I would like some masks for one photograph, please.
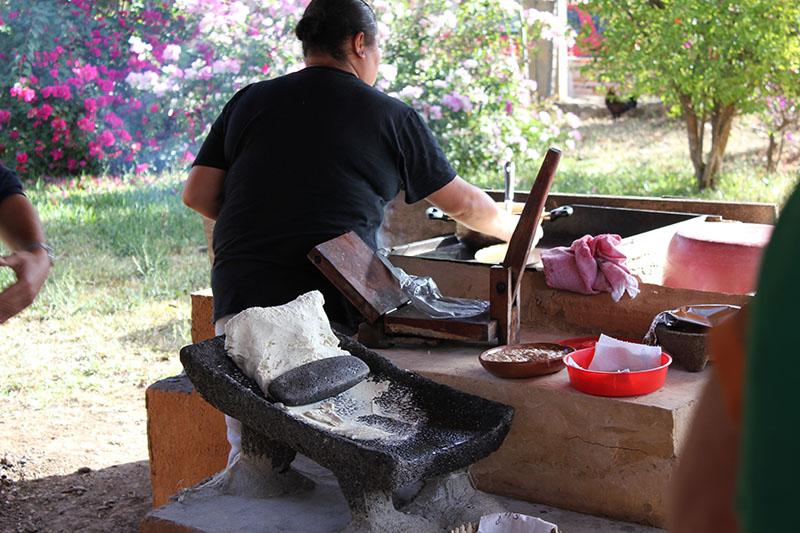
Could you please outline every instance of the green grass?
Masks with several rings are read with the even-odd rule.
[[[114,398],[179,371],[178,349],[189,341],[189,292],[209,285],[208,257],[198,249],[205,244],[200,217],[181,205],[179,176],[161,176],[153,183],[116,183],[112,180],[32,185],[27,191],[42,217],[50,241],[57,250],[58,262],[35,305],[0,329],[0,405],[44,407],[55,402],[88,404],[106,401],[113,404]],[[643,120],[626,117],[617,121],[598,119],[587,121],[582,131],[586,139],[574,150],[565,150],[554,189],[558,191],[605,194],[697,197],[682,124],[664,119]],[[768,177],[763,171],[764,138],[751,125],[740,120],[733,133],[719,190],[703,192],[703,198],[781,202],[798,181],[797,163],[785,164],[780,172]],[[537,168],[521,168],[518,173],[522,181],[519,188],[529,187]],[[9,271],[0,268],[0,287],[11,280]],[[500,175],[486,178],[488,185],[500,186]]]
[[[180,204],[180,182],[167,175],[154,184],[126,184],[103,186],[88,180],[82,184],[35,184],[26,191],[39,212],[59,259],[35,305],[5,326],[0,326],[0,352],[4,354],[4,364],[0,369],[0,398],[24,400],[35,405],[83,396],[89,393],[109,393],[125,385],[141,386],[178,370],[177,349],[190,340],[188,292],[209,285],[208,257],[198,249],[205,243],[200,218]],[[0,281],[4,286],[10,279],[10,271],[2,270]]]

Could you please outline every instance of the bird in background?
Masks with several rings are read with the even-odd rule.
[[[616,93],[614,89],[608,89],[605,99],[605,105],[611,114],[613,119],[616,119],[626,112],[637,107],[637,102],[636,98],[632,96],[626,100],[622,100]]]

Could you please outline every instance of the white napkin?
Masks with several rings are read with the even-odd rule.
[[[614,372],[637,371],[649,370],[661,366],[661,356],[662,350],[660,346],[651,346],[621,341],[602,334],[595,347],[595,355],[587,370]]]
[[[558,529],[556,525],[545,521],[539,518],[517,513],[505,512],[507,513],[497,513],[483,516],[480,521],[478,533],[558,533]]]

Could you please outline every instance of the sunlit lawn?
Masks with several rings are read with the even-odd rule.
[[[189,341],[189,291],[208,285],[208,257],[197,249],[205,243],[199,218],[182,206],[178,192],[180,185],[175,177],[162,177],[154,184],[129,184],[98,186],[85,179],[83,184],[35,185],[28,192],[43,220],[58,257],[57,265],[35,305],[20,317],[0,328],[0,349],[4,364],[0,366],[0,398],[15,399],[40,406],[49,401],[77,398],[85,392],[112,393],[123,385],[143,386],[156,379],[180,370],[176,356],[178,348]]]

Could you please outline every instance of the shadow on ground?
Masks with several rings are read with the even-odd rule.
[[[111,466],[101,470],[28,480],[11,481],[4,476],[0,481],[0,529],[3,533],[44,531],[51,532],[134,532],[139,530],[139,524],[150,509],[151,499],[148,461]],[[13,468],[13,465],[4,464],[4,469]]]

